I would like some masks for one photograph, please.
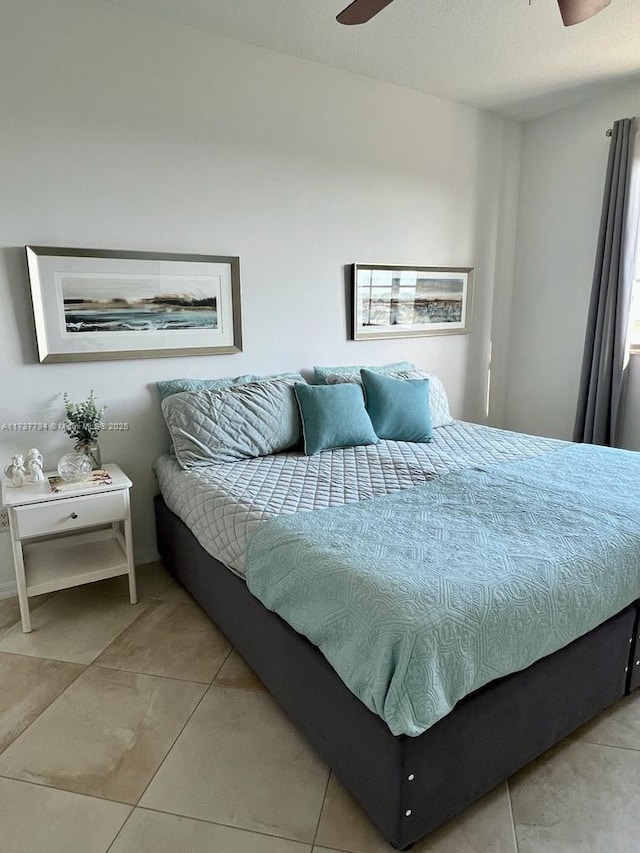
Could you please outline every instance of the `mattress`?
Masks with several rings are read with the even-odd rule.
[[[335,449],[310,457],[297,453],[285,453],[184,471],[170,453],[156,460],[155,469],[160,489],[168,508],[181,518],[208,552],[237,573],[244,574],[248,539],[261,524],[280,515],[326,509],[399,492],[447,473],[539,456],[567,446],[567,442],[506,431],[460,421],[435,429],[432,441],[427,444],[385,441],[375,445]]]

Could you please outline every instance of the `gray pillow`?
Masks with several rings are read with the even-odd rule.
[[[373,366],[361,365],[336,366],[330,367],[314,366],[314,371],[316,383],[320,385],[330,384],[326,381],[329,375],[338,375],[346,377],[357,377],[357,381],[360,381],[360,369],[367,369],[377,373],[381,373],[386,374],[415,369],[415,365],[409,362],[404,361],[390,364]]]
[[[183,392],[165,398],[160,405],[169,430],[178,462],[184,468],[192,468],[267,455],[290,449],[300,444],[302,436],[300,418],[293,387],[301,379],[292,377],[236,385],[220,389]]]
[[[263,376],[246,374],[233,378],[205,379],[179,378],[181,379],[160,380],[155,383],[161,400],[174,394],[191,391],[216,390],[240,384],[267,381],[279,378],[294,378],[298,381],[305,381],[299,373],[283,373]]]

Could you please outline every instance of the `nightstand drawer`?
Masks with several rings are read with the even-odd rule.
[[[19,538],[43,535],[77,529],[123,519],[127,513],[126,502],[126,492],[122,491],[110,492],[58,500],[14,508]]]

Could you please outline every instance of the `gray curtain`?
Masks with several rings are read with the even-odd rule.
[[[605,185],[603,206],[588,319],[574,432],[574,441],[614,446],[620,434],[625,371],[628,362],[630,303],[637,267],[640,220],[640,118],[618,120],[613,126]]]

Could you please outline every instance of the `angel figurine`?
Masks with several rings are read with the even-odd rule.
[[[43,464],[44,462],[42,453],[37,448],[31,448],[26,455],[24,465],[28,481],[33,483],[46,481],[43,472]]]
[[[22,454],[13,455],[8,465],[4,468],[4,472],[8,479],[10,487],[18,487],[24,485],[26,481],[26,473],[24,467],[24,458]]]

